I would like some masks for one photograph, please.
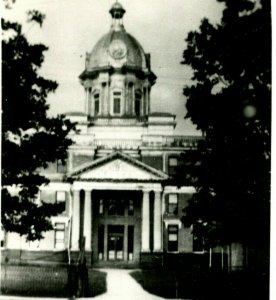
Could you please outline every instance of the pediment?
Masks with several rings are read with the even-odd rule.
[[[105,157],[97,160],[72,172],[71,177],[79,180],[92,181],[106,180],[119,181],[161,181],[168,178],[168,175],[163,172],[149,166],[137,160],[119,152],[117,152]]]

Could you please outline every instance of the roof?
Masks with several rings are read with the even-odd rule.
[[[67,116],[87,116],[87,114],[83,112],[68,112],[64,114]]]
[[[164,112],[153,112],[148,116],[152,116],[165,117],[175,117],[175,115],[170,113]]]
[[[145,69],[147,67],[146,62],[146,56],[144,51],[142,47],[138,41],[131,35],[125,31],[122,26],[121,30],[116,31],[112,29],[99,40],[96,44],[87,58],[86,70],[89,71],[100,68],[108,66],[117,67],[119,61],[122,61],[122,64],[126,66],[127,65],[141,69]]]

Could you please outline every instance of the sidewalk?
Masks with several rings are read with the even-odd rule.
[[[160,300],[164,299],[149,293],[142,288],[129,274],[131,270],[112,269],[100,270],[107,273],[107,293],[98,296],[92,299],[99,300],[130,300],[128,299],[135,300]]]

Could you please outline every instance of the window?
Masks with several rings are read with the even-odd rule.
[[[65,247],[65,224],[63,223],[55,223],[54,229],[55,231],[55,238],[54,245],[55,249],[64,249]]]
[[[178,226],[176,225],[169,225],[168,228],[168,249],[166,249],[170,252],[174,252],[178,251]]]
[[[57,159],[57,173],[66,173],[67,171],[67,162],[65,161],[63,161],[59,159],[58,161]]]
[[[98,230],[98,258],[99,260],[103,260],[104,250],[104,225],[99,225]]]
[[[136,116],[140,116],[141,114],[141,94],[139,93],[135,93],[135,114]]]
[[[108,208],[108,214],[111,215],[115,215],[116,213],[116,203],[115,199],[109,199]]]
[[[66,209],[66,192],[64,191],[57,191],[56,194],[56,203],[58,203],[59,204],[61,208],[61,212],[64,212]]]
[[[103,204],[104,200],[102,199],[100,199],[99,202],[99,214],[101,214],[101,216],[104,212],[104,202]]]
[[[168,171],[169,175],[175,175],[176,173],[176,169],[178,165],[178,158],[176,157],[169,157],[168,166]]]
[[[177,215],[178,213],[178,195],[176,194],[169,194],[168,203],[168,209],[167,211],[169,214],[173,214]]]
[[[125,206],[124,201],[123,199],[109,199],[108,208],[108,214],[111,215],[124,215],[124,210]]]
[[[128,215],[134,215],[134,202],[131,198],[128,203]]]
[[[128,226],[128,260],[133,260],[133,256],[134,244],[134,227],[135,226],[132,225]]]
[[[193,252],[203,252],[204,250],[204,239],[201,237],[196,237],[194,234],[193,239]]]
[[[121,92],[114,92],[113,95],[113,113],[116,114],[120,114],[121,112]]]
[[[1,226],[0,233],[0,237],[1,247],[2,249],[5,245],[5,235],[3,227]]]
[[[99,104],[100,100],[99,99],[99,93],[96,93],[94,96],[94,106],[95,116],[99,114],[99,106],[100,108]]]

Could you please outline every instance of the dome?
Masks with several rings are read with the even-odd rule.
[[[146,61],[146,55],[142,47],[136,39],[125,31],[121,26],[120,30],[116,30],[115,28],[111,28],[110,32],[103,36],[96,44],[90,54],[88,54],[86,66],[86,71],[91,71],[104,68],[102,67],[119,67],[123,66],[134,67],[132,68],[143,70],[147,68]]]
[[[155,74],[151,71],[150,58],[150,54],[146,54],[139,42],[125,30],[122,19],[125,11],[121,4],[117,0],[109,11],[112,17],[112,23],[109,32],[99,39],[99,40],[90,53],[86,53],[85,66],[85,70],[80,75],[81,82],[83,82],[87,79],[95,78],[102,72],[108,71],[110,74],[119,70],[124,74],[127,72],[131,72],[140,78],[147,78],[153,86],[155,82],[156,78]]]
[[[122,19],[125,12],[125,9],[117,0],[109,11],[112,17],[112,23],[110,31],[101,38],[96,44],[90,53],[87,53],[85,70],[89,72],[111,67],[116,68],[127,67],[143,71],[147,71],[147,57],[141,45],[134,37],[127,33],[124,28]]]

